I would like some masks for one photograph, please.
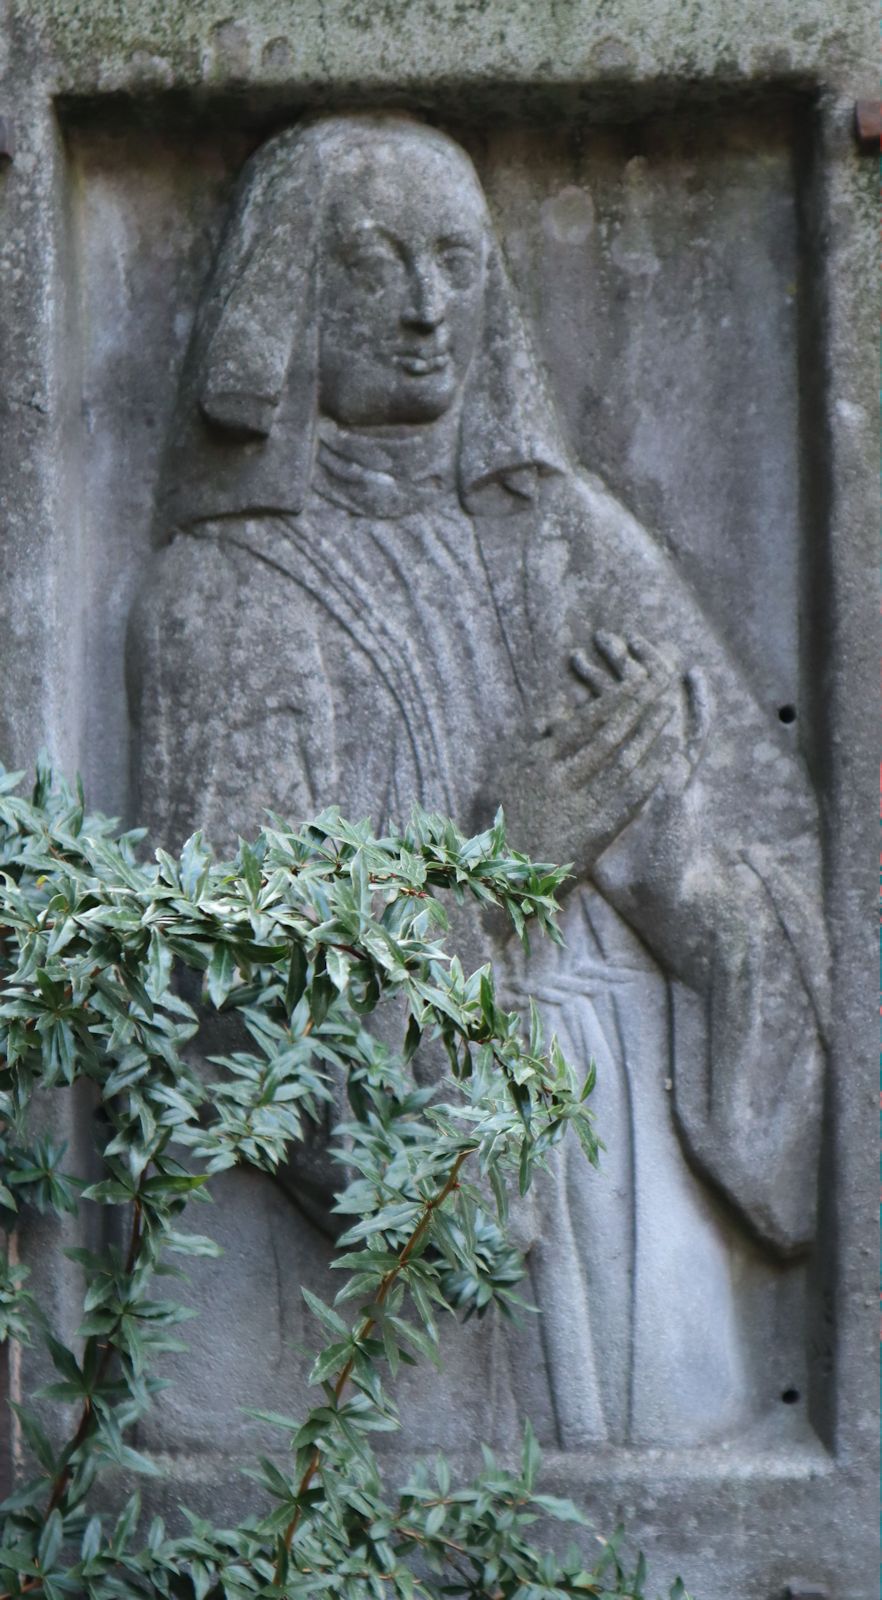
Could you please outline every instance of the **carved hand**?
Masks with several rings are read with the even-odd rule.
[[[601,630],[595,634],[593,656],[579,649],[570,657],[570,668],[591,696],[567,716],[544,728],[510,773],[510,782],[503,796],[511,837],[551,860],[573,860],[578,875],[584,875],[663,783],[668,792],[680,792],[690,776],[706,738],[708,715],[702,681],[696,673],[683,674],[669,657],[640,637],[622,638]]]

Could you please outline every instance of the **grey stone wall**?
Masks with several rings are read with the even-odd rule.
[[[700,1202],[727,1254],[751,1420],[711,1426],[571,1444],[547,1423],[549,1486],[582,1500],[603,1529],[624,1517],[646,1549],[659,1584],[680,1569],[698,1600],[780,1600],[791,1577],[842,1600],[875,1595],[876,1302],[873,1295],[876,1092],[872,1082],[870,900],[874,862],[877,469],[876,268],[878,162],[857,150],[852,127],[854,100],[878,92],[878,19],[865,0],[738,5],[542,3],[295,4],[250,0],[234,18],[223,5],[9,0],[0,9],[0,111],[15,129],[15,158],[0,171],[0,404],[4,409],[0,470],[0,758],[25,766],[44,743],[67,770],[82,769],[93,802],[128,817],[136,806],[124,649],[132,606],[149,582],[164,450],[195,319],[245,157],[308,111],[395,106],[436,123],[471,154],[572,471],[598,475],[673,574],[623,584],[635,616],[644,586],[655,623],[720,648],[780,755],[813,791],[831,957],[816,1238],[809,1253],[782,1265],[702,1179]],[[218,1210],[230,1300],[207,1272],[194,1362],[177,1364],[179,1398],[147,1439],[188,1501],[232,1513],[241,1504],[229,1397],[260,1404],[265,1376],[244,1334],[250,1302],[268,1290],[259,1250],[291,1229],[289,1201],[246,1178]],[[734,710],[722,730],[733,760],[733,815],[766,815],[768,796],[755,777],[756,726]],[[44,1225],[19,1241],[65,1317],[72,1290],[53,1230]],[[613,594],[618,578],[612,559],[607,577],[559,569],[560,616]],[[546,1409],[521,1360],[486,1342],[471,1355],[486,1373],[512,1372],[512,1402]],[[694,1315],[725,1343],[723,1305],[699,1275]],[[296,1317],[296,1281],[269,1295],[281,1342]],[[642,1300],[645,1334],[683,1312],[674,1295]],[[603,1101],[613,1173],[623,1112]],[[665,1108],[648,1113],[650,1128],[674,1140]],[[642,1025],[651,1008],[635,994],[624,1005]],[[474,1417],[464,1454],[476,1446],[483,1416],[476,1396]],[[546,606],[554,614],[555,572],[545,563]],[[513,537],[502,566],[526,570]],[[579,1367],[579,1326],[563,1346]],[[304,1245],[297,1271],[321,1272]],[[86,1126],[68,1129],[85,1161]],[[16,1356],[6,1384],[28,1381]],[[653,952],[653,926],[636,935]]]

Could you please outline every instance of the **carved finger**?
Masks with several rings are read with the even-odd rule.
[[[609,694],[591,702],[558,727],[554,755],[561,760],[575,760],[578,768],[570,777],[575,785],[587,781],[593,772],[601,769],[615,750],[629,738],[649,708],[663,697],[669,687],[666,682],[646,677],[615,694]]]
[[[594,641],[597,651],[617,680],[623,680],[630,664],[634,660],[625,641],[620,637],[605,630],[597,630],[594,635]]]
[[[629,652],[634,659],[641,664],[648,674],[669,678],[674,675],[675,667],[671,660],[657,647],[641,635],[630,635],[627,641]]]
[[[602,845],[602,849],[608,846],[640,812],[663,782],[670,757],[669,743],[662,734],[656,734],[656,746],[639,765],[617,780],[615,804],[611,801],[605,812],[607,823],[607,837]]]
[[[574,676],[582,683],[588,687],[594,697],[600,696],[604,686],[604,676],[595,665],[591,664],[586,654],[580,647],[570,653],[569,665]]]
[[[664,780],[676,751],[676,740],[665,732],[674,715],[675,707],[669,699],[652,708],[634,739],[618,751],[601,778],[602,796],[596,821],[595,838],[599,855],[617,837],[648,801]]]
[[[552,726],[552,742],[542,757],[555,762],[563,762],[582,754],[591,765],[590,752],[598,749],[598,743],[610,722],[616,718],[618,707],[602,694],[598,694]]]
[[[642,765],[674,715],[677,706],[670,696],[664,696],[646,710],[630,738],[623,742],[612,766],[616,775],[611,774],[611,780],[627,776]],[[672,751],[657,751],[649,769],[644,773],[653,788],[661,778]]]

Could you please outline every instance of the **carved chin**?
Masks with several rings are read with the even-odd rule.
[[[429,368],[424,371],[399,369],[396,391],[396,408],[399,412],[401,421],[417,421],[441,415],[453,403],[457,390],[457,384],[448,362],[441,368]]]

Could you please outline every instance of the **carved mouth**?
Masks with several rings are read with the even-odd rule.
[[[409,375],[416,376],[432,375],[441,372],[446,369],[450,361],[449,355],[445,352],[437,352],[426,355],[422,355],[408,351],[403,351],[396,354],[394,363]]]

